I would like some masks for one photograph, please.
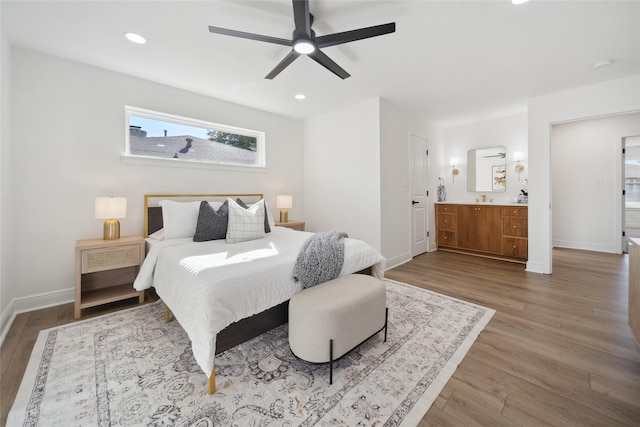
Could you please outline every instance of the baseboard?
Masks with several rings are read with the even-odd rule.
[[[602,244],[586,242],[571,241],[559,240],[553,240],[552,244],[554,248],[560,248],[582,250],[599,252],[610,253],[616,253],[620,254],[622,252],[620,244],[616,245],[608,244]]]
[[[17,313],[15,311],[14,301],[12,299],[4,311],[0,315],[0,346],[2,345],[10,327],[14,320]]]
[[[0,316],[0,345],[2,344],[17,314],[73,302],[75,297],[75,292],[74,287],[62,290],[56,291],[18,298],[13,299],[4,311]]]
[[[386,271],[410,261],[412,259],[410,253],[406,253],[392,258],[386,259],[385,264],[385,271]]]

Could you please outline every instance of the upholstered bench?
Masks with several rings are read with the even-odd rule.
[[[294,355],[303,360],[315,363],[330,363],[330,384],[332,384],[333,370],[333,361],[341,357],[380,331],[384,330],[386,343],[387,329],[386,288],[380,280],[363,274],[355,274],[340,277],[304,290],[295,294],[289,301],[289,344]]]

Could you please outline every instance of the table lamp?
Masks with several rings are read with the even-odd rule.
[[[280,215],[280,222],[284,223],[288,222],[288,213],[287,209],[292,208],[292,195],[277,195],[277,199],[276,204],[277,208],[281,208]]]
[[[126,218],[127,202],[126,197],[116,197],[111,196],[107,197],[96,197],[95,202],[95,219],[105,219],[103,238],[105,240],[112,240],[120,238],[120,224],[118,219],[122,218]]]

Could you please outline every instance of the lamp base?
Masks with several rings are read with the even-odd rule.
[[[103,240],[114,240],[120,238],[120,222],[116,219],[107,219],[104,223],[104,227]]]
[[[280,212],[280,221],[281,223],[285,223],[288,222],[288,213],[287,209],[283,208],[282,208]]]

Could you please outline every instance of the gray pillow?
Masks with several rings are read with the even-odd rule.
[[[198,219],[195,233],[192,241],[199,242],[225,239],[228,225],[228,214],[229,210],[227,201],[224,202],[217,211],[206,201],[202,201],[200,205]]]
[[[264,205],[265,212],[264,213],[264,219],[265,233],[269,233],[271,232],[269,224],[268,219],[266,203]],[[249,206],[239,198],[236,198],[236,203],[240,206],[245,209],[249,209]]]

